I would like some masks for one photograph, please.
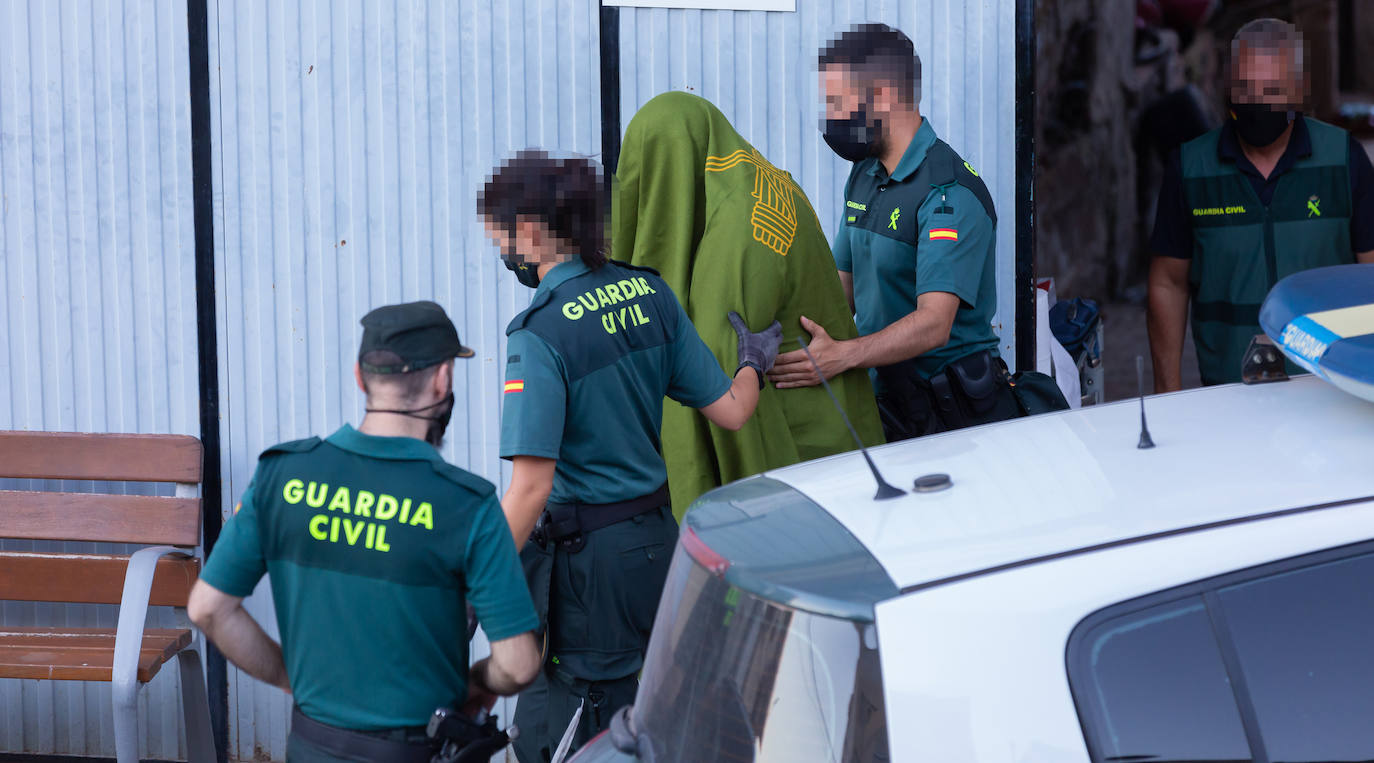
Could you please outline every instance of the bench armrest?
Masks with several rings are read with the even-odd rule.
[[[131,693],[137,688],[137,670],[146,622],[146,618],[153,579],[158,560],[165,555],[185,551],[171,546],[154,546],[138,550],[129,559],[119,611],[112,668],[112,679],[118,693],[120,687]]]

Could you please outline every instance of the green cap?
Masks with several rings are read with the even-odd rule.
[[[409,373],[432,366],[454,357],[471,358],[475,352],[461,344],[455,326],[440,306],[431,300],[378,307],[362,317],[361,324],[364,328],[359,354],[359,363],[365,372],[383,374]],[[400,357],[399,365],[378,366],[361,361],[366,354],[375,351],[387,351]]]

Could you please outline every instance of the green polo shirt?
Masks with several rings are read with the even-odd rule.
[[[248,596],[264,573],[269,574],[284,658],[296,705],[310,718],[345,729],[378,729],[423,726],[437,706],[455,707],[465,699],[469,656],[465,603],[471,603],[489,640],[501,640],[535,629],[538,624],[508,525],[491,484],[443,461],[434,447],[416,438],[367,436],[346,425],[325,440],[314,438],[278,445],[264,452],[236,515],[226,524],[200,578],[230,596]]]
[[[611,262],[592,272],[580,259],[559,264],[544,277],[528,310],[515,318],[508,328],[508,353],[502,415],[500,457],[533,456],[558,460],[550,502],[600,504],[623,501],[650,494],[667,481],[666,468],[661,453],[660,433],[664,396],[696,409],[715,402],[729,390],[731,383],[681,307],[675,295],[654,270]]]
[[[921,169],[938,139],[929,119],[925,119],[891,176],[875,156],[855,163],[846,184],[844,209],[833,249],[838,270],[853,274],[857,326],[861,335],[876,333],[916,310],[918,296],[934,291],[956,294],[960,302],[948,343],[916,358],[917,370],[927,378],[939,372],[951,361],[985,349],[997,355],[998,339],[991,326],[996,307],[995,256],[995,221],[978,195],[987,193],[973,169],[959,158],[958,182],[942,186],[920,181]]]

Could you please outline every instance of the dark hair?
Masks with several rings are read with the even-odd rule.
[[[401,373],[384,374],[370,372],[365,370],[361,372],[364,389],[369,396],[373,393],[374,385],[382,385],[392,388],[400,399],[405,403],[412,403],[421,397],[425,387],[443,364],[440,363],[417,370]],[[371,350],[362,355],[359,362],[375,367],[399,367],[405,365],[405,359],[390,350]]]
[[[853,26],[823,47],[818,58],[818,64],[821,69],[831,66],[842,66],[860,75],[867,80],[887,80],[896,85],[904,102],[915,105],[921,98],[921,63],[911,40],[899,30],[880,23],[868,23]]]
[[[541,150],[524,150],[499,165],[478,194],[477,207],[479,215],[513,233],[517,219],[525,217],[537,218],[547,226],[553,235],[566,241],[590,268],[596,269],[605,264],[609,247],[605,184],[598,165],[585,158],[554,159]]]

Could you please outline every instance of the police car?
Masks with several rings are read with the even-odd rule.
[[[1216,387],[1148,398],[1144,403],[1156,448],[1140,450],[1141,404],[1128,402],[1022,419],[889,445],[869,451],[879,471],[906,494],[876,501],[875,478],[858,452],[782,469],[720,488],[704,496],[687,514],[656,622],[636,703],[574,758],[579,763],[622,761],[1349,761],[1374,758],[1374,405],[1308,376],[1271,384]]]

